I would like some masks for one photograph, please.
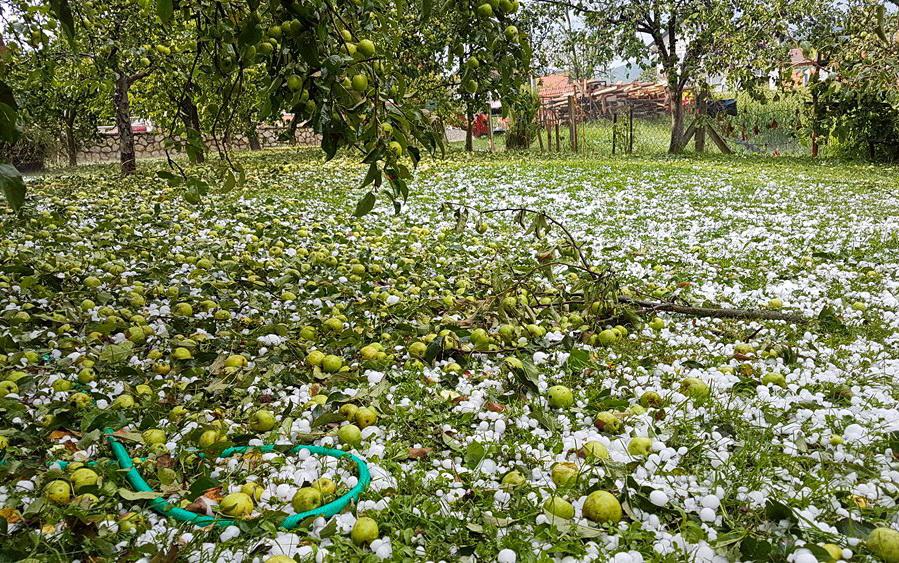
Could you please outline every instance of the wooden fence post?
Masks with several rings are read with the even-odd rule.
[[[559,120],[555,120],[554,124],[555,126],[555,134],[556,148],[557,152],[561,152],[560,124]]]
[[[700,120],[700,124],[696,128],[694,141],[696,153],[703,153],[705,149],[706,128],[705,125],[704,117],[706,113],[706,92],[703,86],[698,93],[696,103],[696,119]]]
[[[577,152],[577,136],[575,108],[575,95],[569,95],[568,98],[569,128],[570,146],[573,152]]]
[[[612,153],[613,157],[616,153],[617,139],[617,127],[618,119],[617,112],[614,112],[612,121],[613,125],[612,132]]]
[[[634,109],[632,104],[629,109],[629,124],[628,145],[627,150],[628,154],[632,154],[633,152],[634,121]]]

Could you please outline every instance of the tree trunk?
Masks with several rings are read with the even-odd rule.
[[[247,134],[250,150],[254,151],[258,151],[262,149],[255,121],[251,119],[248,119],[247,130]]]
[[[188,141],[194,145],[195,150],[188,151],[188,155],[191,162],[195,164],[200,164],[205,162],[205,145],[202,136],[202,130],[197,106],[193,101],[189,94],[183,97],[181,101],[180,113],[185,129]]]
[[[468,152],[473,152],[473,131],[474,117],[472,111],[469,109],[466,114],[467,124],[466,132],[465,149]]]
[[[670,105],[672,120],[671,136],[668,151],[669,154],[678,154],[683,150],[682,140],[684,129],[684,119],[682,102],[683,98],[683,86],[678,85],[671,89],[671,94]]]
[[[71,167],[77,166],[77,144],[74,131],[74,123],[76,116],[76,110],[72,109],[65,112],[66,142],[66,149],[68,160],[68,165]]]
[[[131,125],[130,106],[128,95],[130,87],[130,83],[127,76],[123,74],[116,78],[114,98],[116,126],[118,131],[121,171],[123,175],[130,175],[136,173],[136,160],[133,130]]]
[[[289,141],[289,145],[293,146],[297,144],[296,130],[297,130],[299,119],[299,112],[295,111],[291,120],[288,127]]]
[[[700,120],[695,131],[695,153],[703,153],[705,148],[706,132],[705,123],[702,121],[706,115],[707,101],[708,94],[704,86],[699,92],[696,102],[696,119]]]

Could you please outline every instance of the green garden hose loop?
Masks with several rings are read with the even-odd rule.
[[[358,470],[358,482],[350,491],[334,500],[317,508],[285,517],[280,526],[285,529],[297,528],[306,519],[316,517],[331,517],[342,511],[349,503],[358,498],[369,485],[371,478],[367,463],[356,455],[340,450],[314,445],[297,445],[289,450],[290,455],[306,450],[313,454],[339,458],[348,458],[355,462]],[[212,525],[225,527],[236,524],[233,519],[201,515],[175,506],[160,497],[150,500],[150,508],[163,515],[182,522],[188,522],[201,527]],[[141,492],[154,492],[134,466],[131,458],[123,444],[115,438],[113,429],[106,428],[104,433],[120,468],[127,471],[126,478],[135,490]],[[256,447],[250,446],[235,446],[223,450],[218,457],[225,458],[248,451],[256,451],[264,453],[275,451],[273,443]]]

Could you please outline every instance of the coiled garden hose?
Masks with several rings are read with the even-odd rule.
[[[358,498],[368,486],[371,480],[367,462],[350,452],[314,445],[295,445],[286,453],[295,455],[304,449],[314,455],[328,456],[339,459],[348,458],[355,462],[358,470],[358,482],[348,492],[333,501],[311,510],[287,516],[280,522],[280,527],[290,530],[297,527],[304,521],[309,518],[334,516],[343,510],[349,503]],[[150,508],[163,516],[170,517],[181,522],[188,522],[201,527],[212,525],[224,527],[236,524],[234,519],[199,514],[174,506],[160,496],[149,500]],[[120,468],[127,471],[125,477],[135,490],[141,492],[155,492],[134,466],[132,459],[124,445],[115,437],[113,429],[107,428],[104,433]],[[275,451],[275,445],[268,444],[260,446],[236,446],[227,448],[219,454],[217,458],[226,458],[249,451],[264,453]]]

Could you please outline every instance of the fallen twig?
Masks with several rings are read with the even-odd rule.
[[[629,298],[620,296],[619,302],[640,307],[643,312],[661,311],[687,315],[698,317],[751,320],[778,320],[795,323],[806,323],[809,319],[801,314],[789,313],[777,311],[708,307],[696,307],[680,305],[668,302],[654,302]]]

